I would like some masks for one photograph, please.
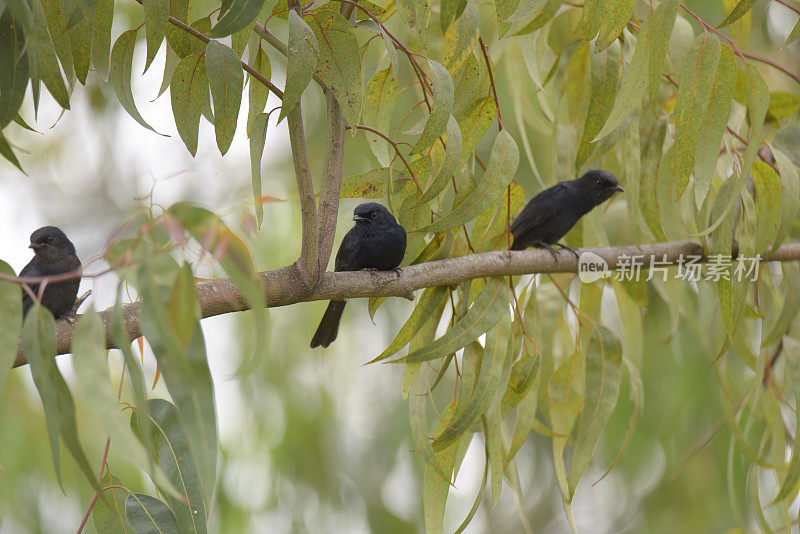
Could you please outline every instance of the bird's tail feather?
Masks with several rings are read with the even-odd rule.
[[[337,338],[338,331],[340,320],[346,304],[344,301],[330,301],[318,327],[311,341],[310,346],[312,348],[319,346],[326,347]]]

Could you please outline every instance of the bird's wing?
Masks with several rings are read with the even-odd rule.
[[[566,186],[562,183],[554,186],[543,191],[534,197],[512,223],[510,227],[511,232],[516,236],[520,235],[543,224],[555,214],[559,205],[558,199],[566,192]]]
[[[355,227],[345,235],[339,248],[335,260],[335,272],[344,271],[357,270],[356,261],[359,256],[360,242],[361,241],[355,233]]]

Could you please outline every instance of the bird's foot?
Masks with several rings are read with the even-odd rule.
[[[559,247],[559,248],[563,250],[567,250],[573,254],[575,255],[576,259],[580,257],[579,253],[574,249],[564,244],[560,243],[556,243],[555,245]]]
[[[395,279],[399,279],[400,278],[402,274],[402,269],[399,267],[397,267],[391,270],[395,273],[396,277]]]
[[[552,256],[556,264],[558,264],[558,255],[551,245],[547,243],[539,242],[532,245],[537,248],[541,248],[547,250]]]

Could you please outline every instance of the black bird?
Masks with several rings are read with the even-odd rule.
[[[371,202],[361,204],[354,209],[355,226],[345,235],[336,256],[335,263],[335,271],[379,270],[383,271],[396,269],[404,257],[406,245],[406,232],[391,213],[381,204]],[[310,344],[311,348],[319,346],[326,347],[336,339],[340,320],[346,304],[344,301],[330,301],[328,306]]]
[[[36,277],[60,274],[74,271],[81,266],[81,262],[77,256],[74,245],[58,227],[47,226],[34,231],[30,238],[30,246],[34,251],[34,257],[19,273],[19,277]],[[53,314],[54,318],[58,318],[67,314],[71,311],[76,299],[80,281],[80,277],[74,279],[58,282],[48,283],[45,288],[40,303]],[[27,292],[23,292],[23,314],[27,314],[34,302]],[[39,284],[28,284],[34,294],[38,295]]]
[[[509,227],[515,239],[510,250],[522,250],[530,246],[549,249],[552,253],[552,245],[557,244],[561,247],[576,252],[565,245],[558,243],[578,221],[583,216],[597,206],[610,198],[617,192],[625,192],[613,174],[600,170],[592,170],[575,180],[562,182],[541,192],[530,201]]]

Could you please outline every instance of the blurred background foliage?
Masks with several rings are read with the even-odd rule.
[[[256,324],[252,311],[202,321],[215,388],[221,453],[209,527],[212,532],[421,532],[424,461],[414,454],[406,404],[401,395],[402,366],[363,364],[385,349],[414,305],[396,298],[379,308],[372,325],[364,302],[348,307],[338,341],[325,352],[308,351],[308,340],[325,304],[303,304],[270,310],[268,321]],[[216,150],[213,127],[202,121],[197,158],[191,158],[177,135],[166,95],[155,100],[165,57],[163,47],[149,71],[134,80],[134,95],[145,118],[166,138],[140,128],[120,107],[109,84],[90,72],[85,88],[76,88],[67,113],[44,95],[36,119],[26,111],[24,117],[38,132],[11,125],[4,133],[25,151],[16,151],[27,178],[8,163],[0,161],[0,220],[5,230],[0,255],[18,271],[27,260],[27,235],[42,224],[59,225],[73,240],[83,261],[102,250],[107,237],[137,208],[186,200],[202,203],[217,213],[251,244],[260,271],[291,264],[300,252],[300,218],[285,125],[270,126],[262,169],[264,193],[286,200],[265,204],[262,230],[253,231],[248,152],[242,113],[232,148],[223,159]],[[741,362],[765,356],[754,329],[755,311],[749,306],[741,331],[722,365],[710,365],[725,328],[717,314],[715,291],[702,287],[695,298],[683,301],[680,287],[655,282],[634,291],[645,303],[639,367],[645,394],[644,410],[629,445],[609,475],[594,485],[614,459],[634,409],[629,381],[623,379],[619,400],[573,503],[576,525],[581,532],[719,532],[762,529],[751,502],[756,480],[762,487],[761,505],[768,504],[781,480],[752,466],[737,448],[724,411],[742,394],[733,383],[729,399],[720,391],[718,374],[750,378],[752,367]],[[91,498],[92,489],[70,457],[63,460],[64,492],[59,488],[52,466],[41,405],[26,367],[11,372],[0,398],[0,534],[74,532]],[[529,198],[543,186],[574,177],[576,97],[561,98],[583,88],[584,78],[571,79],[568,63],[557,68],[543,93],[526,80],[526,52],[536,45],[536,33],[490,46],[504,119],[522,149],[521,131],[528,139],[516,178]],[[526,522],[534,532],[569,532],[553,470],[552,437],[533,432],[516,456],[519,493],[507,486],[493,509],[488,495],[466,532],[518,533]],[[782,47],[797,18],[780,4],[759,0],[746,16],[726,30],[743,50],[768,57],[796,72],[800,61],[799,43]],[[449,497],[444,530],[456,530],[471,506],[483,472],[483,442],[475,436]],[[94,466],[102,455],[106,436],[79,390],[74,388],[81,440]],[[623,201],[590,217],[604,229],[610,243],[633,243]],[[310,154],[322,154],[324,107],[319,97],[303,99]],[[153,494],[152,484],[111,445],[110,470],[134,490]],[[375,166],[361,133],[347,144],[345,176]],[[721,22],[737,2],[688,0],[685,5],[711,24]],[[238,377],[235,370],[252,351],[253,329],[265,329],[270,336],[255,372]],[[795,111],[772,142],[799,159],[800,121]],[[131,1],[117,4],[114,36],[143,22],[142,8]],[[114,303],[114,277],[83,281],[99,310]],[[567,306],[549,283],[542,286],[536,306],[567,321]],[[759,69],[772,91],[800,92],[790,79],[772,70]],[[613,150],[594,162],[624,177],[625,151]],[[796,503],[770,509],[773,525],[788,524],[798,516]],[[478,3],[484,36],[495,32],[494,5]],[[347,229],[355,199],[343,200],[336,243]],[[691,42],[677,30],[669,46],[670,56],[680,56]],[[571,275],[554,278],[578,302],[582,291]],[[757,443],[765,424],[754,415],[752,424],[744,425],[747,437]],[[145,377],[152,383],[156,375],[153,355],[144,350]],[[283,63],[271,49],[273,79],[281,87]],[[72,387],[76,381],[67,357],[59,357],[59,366]],[[199,1],[192,4],[197,16],[212,11],[217,4]],[[122,360],[114,350],[109,359],[114,378],[119,378]],[[781,291],[768,277],[762,289],[767,300]],[[133,72],[143,71],[144,45],[139,43]],[[797,365],[800,353],[788,348],[782,361]],[[791,406],[772,408],[792,425]],[[430,50],[442,48],[439,32],[430,32]],[[168,396],[162,380],[150,395]],[[410,40],[414,33],[400,27],[397,33]],[[311,157],[318,177],[322,158]],[[451,378],[438,391],[453,391]],[[583,235],[583,245],[602,238]],[[377,42],[367,53],[382,54]],[[490,138],[478,150],[488,154]],[[548,106],[561,120],[547,117]],[[132,400],[127,384],[122,399]]]

